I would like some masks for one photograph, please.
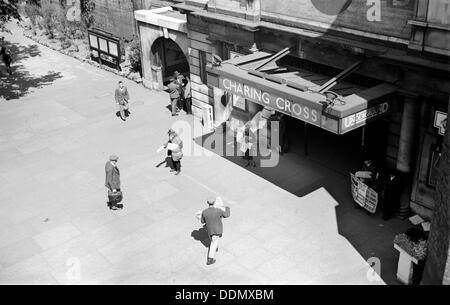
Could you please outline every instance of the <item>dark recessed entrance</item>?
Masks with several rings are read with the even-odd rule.
[[[370,159],[374,161],[379,167],[383,167],[386,154],[387,136],[386,130],[388,126],[386,120],[378,120],[367,125],[344,134],[338,135],[310,124],[305,125],[304,122],[292,117],[287,117],[287,126],[286,130],[287,134],[289,152],[304,155],[306,153],[308,158],[317,162],[333,170],[342,174],[347,174],[359,170],[363,160]]]
[[[153,44],[151,50],[151,55],[152,71],[161,71],[162,76],[162,80],[164,84],[168,83],[170,78],[176,70],[177,71],[184,75],[189,75],[190,70],[189,67],[189,63],[185,55],[181,49],[175,41],[161,37],[156,40]],[[158,79],[157,78],[156,74],[154,79]]]

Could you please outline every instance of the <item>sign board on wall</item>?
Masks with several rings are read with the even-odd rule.
[[[319,103],[315,106],[310,103],[306,104],[296,100],[295,97],[289,98],[284,97],[275,92],[267,92],[253,86],[246,84],[241,81],[225,77],[219,76],[218,87],[223,90],[230,93],[232,97],[233,106],[244,110],[245,106],[244,102],[247,100],[288,115],[308,123],[322,128],[337,134],[343,134],[360,127],[385,115],[389,112],[390,108],[389,102],[385,101],[366,109],[357,112],[342,118],[331,115],[323,111],[323,105]]]
[[[251,101],[255,102],[263,106],[268,106],[278,111],[289,115],[311,124],[318,126],[320,126],[321,120],[321,105],[318,105],[316,109],[311,108],[310,106],[304,105],[277,95],[273,93],[266,92],[259,89],[229,78],[219,77],[219,88],[227,91]]]
[[[340,128],[341,134],[357,128],[366,124],[371,121],[380,117],[385,114],[389,111],[389,102],[385,102],[380,104],[353,114],[342,119]]]
[[[435,116],[434,123],[434,127],[437,128],[440,135],[444,135],[446,130],[447,118],[447,113],[439,111],[436,111]]]
[[[120,40],[108,33],[99,30],[93,29],[89,29],[88,32],[89,42],[91,54],[91,59],[98,61],[100,63],[120,70],[120,62],[121,58],[120,47]]]
[[[416,0],[305,0],[284,0],[282,1],[261,1],[261,8],[262,12],[269,16],[286,16],[292,18],[296,18],[321,27],[343,27],[345,28],[407,39],[409,39],[411,33],[407,21],[414,18],[414,9]]]

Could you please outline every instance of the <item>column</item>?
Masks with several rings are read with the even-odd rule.
[[[404,108],[403,110],[399,145],[396,168],[401,174],[404,186],[402,192],[400,202],[399,216],[403,218],[407,217],[410,211],[410,200],[412,188],[414,162],[416,157],[416,140],[418,137],[418,132],[420,121],[420,101],[415,96],[405,96],[404,101]]]
[[[428,253],[425,265],[425,268],[421,284],[430,285],[450,285],[450,207],[449,209],[450,201],[450,130],[450,122],[447,120],[446,132],[444,136],[442,155],[439,168],[439,174],[440,178],[435,193],[435,202],[433,210],[433,215],[431,221],[431,227],[428,240]],[[449,98],[448,113],[450,115],[450,100]]]

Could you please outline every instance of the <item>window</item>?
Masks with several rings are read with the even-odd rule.
[[[100,50],[105,52],[109,52],[108,51],[107,41],[105,39],[99,38],[100,46]]]
[[[118,56],[118,47],[117,43],[116,43],[109,41],[108,42],[109,48],[109,52],[111,55]]]
[[[234,104],[232,104],[234,108],[237,108],[241,110],[246,111],[247,109],[246,105],[247,105],[246,99],[237,95],[231,94],[232,102]]]
[[[98,49],[98,45],[97,38],[96,36],[90,34],[89,36],[90,42],[92,47]]]
[[[427,18],[429,22],[447,25],[450,24],[450,6],[448,2],[448,0],[437,0],[433,1],[429,2],[428,14],[428,18]]]
[[[199,51],[199,62],[200,78],[203,84],[207,84],[207,80],[206,65],[207,64],[206,57],[206,53],[203,51]]]

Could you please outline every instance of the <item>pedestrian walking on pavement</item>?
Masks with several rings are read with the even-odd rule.
[[[183,149],[183,142],[175,131],[171,129],[169,129],[168,133],[169,137],[169,141],[164,144],[164,148],[168,148],[168,155],[170,155],[172,160],[173,166],[171,170],[171,172],[175,171],[175,175],[179,175],[181,171],[181,160],[183,156],[182,147]]]
[[[175,78],[173,77],[171,77],[170,82],[168,85],[168,89],[171,102],[171,108],[172,116],[177,116],[179,99],[180,99],[180,93],[178,84]]]
[[[120,108],[120,116],[123,121],[126,121],[126,119],[130,114],[129,109],[129,105],[130,97],[127,88],[124,86],[122,81],[119,81],[119,86],[115,91],[115,99]]]
[[[191,93],[191,83],[188,77],[185,77],[183,81],[183,85],[184,101],[185,109],[187,114],[192,114]]]
[[[108,189],[108,208],[115,210],[123,208],[123,204],[118,204],[122,199],[122,193],[120,187],[120,174],[119,170],[117,166],[118,158],[116,155],[111,155],[108,162],[105,165],[105,172],[106,176],[105,181],[105,185]]]
[[[218,250],[219,240],[222,236],[223,230],[222,218],[226,218],[230,216],[230,207],[225,207],[224,209],[215,207],[214,205],[217,198],[212,197],[207,199],[208,208],[202,211],[201,218],[201,223],[205,224],[208,235],[210,238],[210,245],[208,253],[207,264],[208,265],[214,264],[216,262],[215,255]]]

